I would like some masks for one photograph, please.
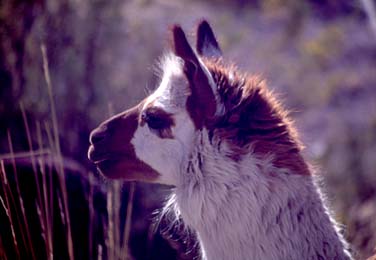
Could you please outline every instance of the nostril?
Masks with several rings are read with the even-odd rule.
[[[90,143],[92,144],[96,144],[104,140],[106,136],[106,131],[104,131],[101,129],[95,129],[95,130],[91,132],[90,137]]]

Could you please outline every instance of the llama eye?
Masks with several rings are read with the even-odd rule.
[[[158,108],[148,108],[142,112],[141,117],[142,122],[146,123],[151,130],[157,130],[158,132],[169,129],[174,125],[174,121],[171,114],[168,113]]]
[[[161,118],[153,115],[148,115],[145,120],[149,128],[155,130],[160,130],[166,128],[168,124]]]
[[[155,130],[160,130],[165,128],[168,127],[168,123],[161,117],[157,115],[155,115],[151,113],[144,112],[142,115],[142,120],[147,124],[150,129]]]

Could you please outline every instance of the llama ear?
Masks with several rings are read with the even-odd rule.
[[[180,26],[176,25],[174,25],[172,29],[172,48],[176,56],[180,57],[184,62],[184,71],[189,80],[193,80],[195,72],[200,68],[200,63],[197,56],[196,55],[188,42],[184,32]]]
[[[185,61],[189,61],[197,65],[198,63],[198,59],[196,55],[189,44],[184,32],[180,26],[176,25],[175,24],[172,28],[172,46],[174,53]]]
[[[203,65],[189,44],[183,30],[182,30],[180,26],[175,25],[172,29],[172,48],[176,56],[180,57],[184,62],[184,72],[189,82],[191,93],[187,101],[187,108],[194,122],[197,129],[201,129],[214,115],[216,111],[216,102],[212,87],[211,88],[210,82],[212,82],[211,76],[204,64]]]
[[[212,29],[209,24],[206,20],[202,20],[199,24],[197,28],[197,38],[196,47],[197,51],[200,56],[204,56],[210,58],[217,58],[222,56],[222,52],[219,46]]]

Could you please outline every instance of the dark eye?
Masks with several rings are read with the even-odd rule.
[[[160,130],[165,128],[168,127],[167,123],[162,119],[164,118],[160,118],[154,115],[148,115],[145,120],[149,128],[156,130]]]
[[[155,130],[161,130],[172,127],[173,122],[172,118],[165,112],[161,110],[151,109],[148,110],[143,112],[141,118],[148,126],[150,129]]]

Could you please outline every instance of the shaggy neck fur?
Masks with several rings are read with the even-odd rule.
[[[349,255],[344,249],[344,242],[322,201],[321,196],[313,181],[311,176],[295,174],[285,169],[279,169],[273,166],[272,157],[256,158],[253,154],[249,154],[237,162],[228,157],[229,149],[228,145],[215,137],[210,142],[208,132],[204,130],[197,137],[197,145],[188,163],[183,166],[181,182],[176,188],[172,204],[176,214],[182,218],[186,225],[196,231],[200,242],[203,259],[325,259],[350,259]]]
[[[186,225],[196,231],[200,244],[203,259],[350,259],[345,243],[327,209],[324,205],[322,197],[300,153],[300,146],[285,114],[264,87],[260,80],[233,75],[229,78],[219,64],[208,64],[222,100],[223,114],[211,122],[209,126],[197,132],[193,150],[181,168],[180,178],[168,207],[178,218],[182,218]]]

